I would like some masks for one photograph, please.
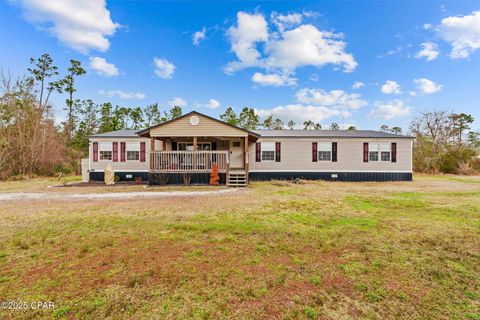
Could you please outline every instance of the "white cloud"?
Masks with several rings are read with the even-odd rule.
[[[353,71],[358,66],[353,56],[345,51],[346,44],[342,39],[342,35],[320,30],[309,24],[303,24],[291,29],[285,28],[294,26],[302,21],[294,13],[286,16],[275,14],[273,19],[277,26],[278,32],[269,33],[268,24],[263,15],[259,13],[251,14],[243,12],[237,12],[237,25],[229,28],[228,35],[231,45],[231,49],[236,55],[238,60],[228,63],[224,70],[228,74],[245,68],[254,67],[263,68],[270,72],[278,70],[286,74],[294,74],[297,67],[306,66],[315,66],[319,68],[329,64],[343,67],[345,72]],[[258,47],[264,48],[261,53]]]
[[[409,95],[411,96],[415,96],[418,94],[414,91],[409,91]]]
[[[290,77],[288,74],[261,74],[263,73],[256,72],[252,77],[252,81],[262,86],[272,86],[276,87],[283,86],[292,86],[296,85],[298,79]]]
[[[356,68],[357,64],[352,55],[344,51],[346,44],[341,40],[341,35],[318,30],[314,25],[302,25],[294,29],[284,32],[280,39],[269,41],[265,46],[265,53],[267,54],[266,67],[280,68],[286,71],[293,72],[299,67],[311,65],[319,68],[328,64],[343,66],[345,72],[351,72]]]
[[[436,59],[437,58],[439,54],[438,45],[434,43],[430,42],[426,42],[421,44],[422,48],[415,56],[415,58],[421,58],[425,57],[427,61],[431,61]]]
[[[405,104],[402,100],[397,99],[389,102],[376,102],[374,107],[367,116],[370,118],[375,118],[389,120],[398,117],[405,116],[411,113],[411,108]]]
[[[353,89],[357,90],[365,86],[365,84],[364,83],[360,81],[356,81],[352,86]]]
[[[106,59],[98,57],[90,57],[89,60],[90,67],[95,70],[97,74],[106,76],[110,77],[119,75],[119,70],[114,64],[110,63],[107,62]]]
[[[194,33],[192,37],[193,43],[196,46],[198,46],[200,42],[206,38],[206,27],[203,27],[201,31],[198,31]]]
[[[423,25],[423,27],[425,30],[429,30],[432,29],[433,25],[432,27],[432,24],[427,23]]]
[[[415,79],[414,82],[417,86],[418,90],[419,90],[423,93],[427,94],[431,94],[439,91],[442,89],[443,85],[438,84],[430,80],[425,78],[420,78],[422,79]]]
[[[271,17],[271,19],[273,23],[281,33],[282,32],[286,29],[289,29],[300,24],[301,23],[303,19],[303,15],[298,13],[293,13],[285,15],[280,14],[276,12],[272,12]]]
[[[381,88],[381,92],[385,94],[400,94],[401,92],[400,85],[396,82],[391,80],[387,80],[382,86]]]
[[[108,37],[113,35],[120,25],[112,21],[109,10],[107,9],[105,0],[92,0],[88,1],[66,0],[44,1],[46,0],[18,0],[23,9],[25,19],[41,30],[46,31],[56,38],[64,45],[79,52],[86,54],[91,50],[107,51],[110,45]]]
[[[182,107],[186,107],[187,105],[187,103],[183,98],[179,97],[174,97],[173,99],[167,102],[167,104],[171,107],[177,106]]]
[[[171,79],[176,68],[174,64],[171,63],[165,59],[158,58],[154,57],[154,63],[155,67],[154,72],[158,77],[165,79]]]
[[[345,109],[358,109],[368,104],[366,101],[362,99],[360,94],[349,94],[342,90],[334,90],[328,91],[317,89],[304,88],[304,89],[299,90],[296,94],[297,101],[304,104],[309,104],[326,107]]]
[[[145,98],[147,96],[143,93],[137,92],[138,93],[132,92],[127,92],[120,90],[115,90],[103,91],[103,90],[98,92],[101,94],[110,97],[117,97],[121,99],[134,99],[141,100]]]
[[[298,104],[289,104],[291,105],[278,106],[273,108],[267,109],[255,109],[256,113],[261,117],[267,117],[272,115],[276,118],[279,118],[285,121],[292,120],[298,124],[300,124],[307,120],[311,120],[315,122],[320,122],[331,117],[336,116],[351,117],[351,112],[319,106],[306,105]]]
[[[256,47],[256,42],[264,42],[268,40],[268,27],[267,22],[262,14],[250,14],[243,12],[237,12],[237,26],[229,27],[228,34],[231,44],[231,51],[235,53],[239,61],[230,62],[225,69],[226,73],[231,73],[246,67],[258,66],[259,64],[260,53]]]
[[[206,106],[207,107],[211,109],[217,109],[221,105],[219,101],[215,99],[211,98]]]
[[[471,13],[473,14],[462,16],[453,16],[442,19],[439,31],[441,37],[452,45],[452,50],[449,56],[454,59],[467,58],[476,50],[480,48],[480,11],[476,11]]]

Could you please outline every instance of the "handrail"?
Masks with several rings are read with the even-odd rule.
[[[154,151],[150,152],[150,172],[211,172],[214,162],[218,165],[219,172],[226,172],[229,165],[229,158],[228,151],[207,151],[202,150],[198,151]]]

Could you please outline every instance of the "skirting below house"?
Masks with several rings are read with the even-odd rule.
[[[208,185],[210,181],[210,173],[190,173],[186,174],[182,173],[149,173],[149,185],[166,185],[164,184],[172,185],[181,185],[185,184],[185,179],[190,179],[190,184],[195,185]],[[226,184],[226,173],[219,173],[220,184]]]
[[[119,181],[135,181],[136,177],[140,177],[142,181],[146,181],[150,180],[148,178],[149,172],[143,171],[132,172],[124,171],[115,171],[116,180]],[[104,172],[102,171],[93,171],[89,173],[90,181],[104,181]]]
[[[286,180],[302,179],[311,180],[345,181],[400,181],[412,181],[412,172],[283,172],[279,171],[277,172],[249,172],[249,177],[250,181]]]

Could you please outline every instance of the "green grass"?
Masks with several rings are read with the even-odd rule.
[[[164,319],[478,319],[480,302],[480,186],[463,180],[474,178],[423,176],[414,182],[394,183],[335,183],[317,182],[302,184],[279,182],[254,183],[249,190],[229,195],[196,198],[146,199],[137,200],[57,202],[46,201],[4,202],[0,208],[0,295],[4,301],[54,301],[56,309],[19,312],[0,310],[0,318],[69,319]]]

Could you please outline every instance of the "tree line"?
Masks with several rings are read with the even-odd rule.
[[[138,106],[134,107],[114,105],[109,102],[97,103],[90,99],[82,100],[76,98],[76,81],[86,73],[79,61],[71,60],[68,68],[62,74],[49,55],[45,54],[36,59],[32,58],[26,75],[16,79],[6,72],[0,72],[0,180],[15,176],[47,175],[57,172],[66,172],[77,171],[79,159],[88,155],[89,135],[124,129],[141,129],[179,117],[183,112],[181,107],[163,108],[156,103],[142,107]],[[479,168],[477,157],[479,146],[479,133],[470,129],[475,119],[469,114],[459,114],[443,111],[421,112],[410,125],[409,132],[415,137],[413,162],[415,170],[421,172],[438,172],[471,174],[476,172]],[[305,130],[322,130],[322,125],[309,119],[298,125],[292,120],[286,122],[271,115],[261,121],[258,115],[253,108],[245,107],[238,114],[229,106],[220,117],[225,122],[250,130],[261,129],[286,130],[300,127]],[[50,101],[53,95],[62,95],[65,99],[66,120],[56,124]],[[383,125],[379,130],[396,134],[402,134],[402,128]],[[340,130],[339,124],[334,122],[327,129]],[[356,130],[356,126],[349,126],[346,130]]]

